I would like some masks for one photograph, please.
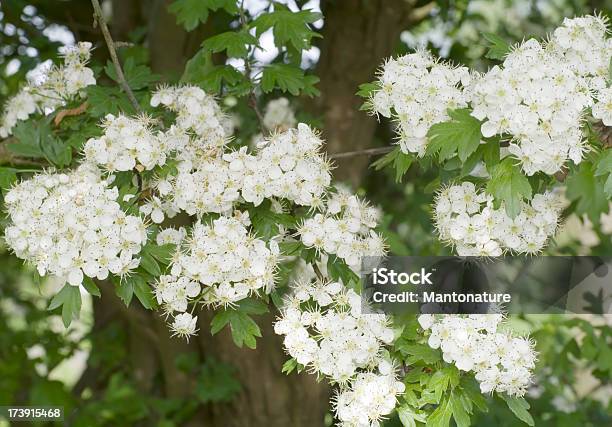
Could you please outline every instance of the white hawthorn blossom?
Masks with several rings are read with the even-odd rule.
[[[381,88],[374,92],[370,100],[370,106],[374,112],[385,117],[390,117],[397,121],[400,147],[404,153],[411,152],[423,157],[427,144],[427,133],[431,125],[449,120],[448,109],[467,107],[467,99],[461,87],[469,84],[471,77],[467,67],[456,67],[437,60],[428,51],[420,50],[415,53],[388,60],[379,72],[378,84]]]
[[[269,101],[265,108],[263,120],[263,124],[265,128],[271,131],[285,131],[296,126],[297,122],[293,111],[287,98],[283,97]]]
[[[597,100],[593,106],[592,111],[593,117],[601,120],[605,126],[612,126],[612,87],[609,87],[600,89],[597,93]]]
[[[300,364],[308,367],[314,373],[323,375],[336,383],[346,383],[361,369],[375,368],[383,360],[382,349],[393,341],[394,337],[389,318],[383,314],[362,314],[361,297],[351,289],[347,289],[341,282],[337,282],[317,280],[313,282],[301,281],[292,284],[292,295],[287,299],[281,315],[273,327],[276,333],[285,336],[283,344],[287,352]]]
[[[563,56],[565,64],[578,75],[586,78],[590,88],[596,90],[605,88],[612,54],[612,39],[608,38],[608,19],[604,16],[587,16],[572,18],[565,18],[562,25],[553,32],[550,43],[550,49]]]
[[[42,173],[18,184],[6,194],[5,201],[10,221],[5,231],[5,240],[18,257],[28,261],[35,265],[40,275],[51,274],[65,280],[76,287],[82,283],[85,276],[102,280],[107,278],[109,274],[124,276],[140,264],[137,256],[147,239],[146,226],[140,217],[124,214],[117,202],[118,188],[108,188],[109,182],[101,178],[99,171],[86,163],[70,173]]]
[[[586,145],[580,128],[584,109],[591,106],[593,102],[587,81],[569,68],[564,58],[549,47],[541,44],[533,38],[516,47],[504,60],[503,65],[494,67],[486,73],[477,78],[467,90],[473,109],[472,115],[483,122],[481,129],[482,136],[507,135],[511,137],[509,152],[518,158],[525,173],[530,176],[539,171],[552,175],[561,169],[569,158],[576,164],[581,161]]]
[[[440,348],[445,362],[455,364],[460,371],[473,371],[480,384],[481,393],[503,392],[510,395],[523,396],[532,380],[532,371],[535,366],[536,354],[533,348],[533,344],[529,339],[517,337],[498,331],[499,324],[503,318],[501,314],[445,315],[424,314],[419,316],[418,320],[422,328],[431,331],[427,341],[430,347],[436,349]]]
[[[184,277],[205,287],[203,303],[226,306],[231,305],[257,292],[268,293],[274,288],[276,267],[279,251],[276,241],[272,239],[268,243],[251,235],[244,224],[236,218],[223,216],[209,223],[197,222],[193,227],[191,235],[183,240],[182,249],[174,258],[171,265],[171,274],[180,279]]]
[[[534,195],[530,203],[522,202],[521,212],[514,218],[508,217],[503,202],[498,210],[494,208],[492,196],[486,194],[469,182],[465,182],[460,185],[455,185],[444,188],[437,195],[434,207],[434,217],[440,240],[455,247],[457,254],[461,256],[499,256],[507,252],[534,254],[540,252],[557,227],[562,205],[559,196],[555,193],[549,192]]]
[[[0,119],[0,138],[4,138],[12,134],[13,129],[17,122],[25,120],[32,114],[36,112],[48,113],[80,94],[85,87],[96,84],[93,71],[85,65],[90,60],[92,44],[88,42],[81,42],[73,46],[60,48],[60,53],[64,58],[64,63],[59,66],[54,66],[45,72],[41,82],[31,82],[25,86],[14,96],[7,101],[4,106],[4,113]]]
[[[318,213],[313,217],[305,220],[298,230],[302,242],[306,247],[318,249],[318,251],[336,255],[342,259],[353,269],[358,269],[362,256],[384,256],[386,249],[383,237],[373,231],[380,219],[380,211],[366,203],[342,188],[337,188],[337,192],[330,195],[324,213]]]
[[[133,170],[137,165],[141,165],[148,170],[164,165],[170,152],[177,148],[174,144],[175,140],[171,138],[167,138],[163,132],[154,132],[151,119],[145,116],[133,118],[122,115],[116,116],[108,113],[101,125],[105,133],[99,138],[90,138],[83,147],[86,160],[99,165],[109,172]]]
[[[185,312],[177,315],[174,320],[171,326],[171,329],[173,333],[173,336],[178,336],[182,338],[186,338],[188,340],[190,336],[194,335],[197,331],[197,316],[193,316],[189,313]]]
[[[378,427],[383,419],[394,410],[397,403],[397,397],[405,391],[405,385],[392,373],[385,374],[372,372],[361,372],[353,379],[348,387],[341,388],[333,399],[335,414],[340,421],[339,426],[344,427]]]

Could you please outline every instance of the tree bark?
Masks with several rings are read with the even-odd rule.
[[[413,13],[417,5],[417,1],[401,0],[338,0],[323,2],[324,26],[322,31],[321,56],[315,72],[321,80],[318,86],[322,94],[307,107],[315,114],[323,116],[323,134],[327,142],[327,151],[331,154],[374,147],[373,137],[377,126],[377,120],[359,109],[364,100],[356,95],[359,85],[374,80],[376,71],[385,58],[391,55],[399,42],[400,33],[407,28],[415,17]],[[354,185],[358,185],[363,176],[368,163],[368,157],[363,156],[336,160],[337,169],[334,170],[334,178],[348,181]]]

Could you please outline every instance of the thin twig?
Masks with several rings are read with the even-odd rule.
[[[315,273],[317,277],[321,282],[325,282],[325,278],[318,266],[315,260],[311,264]]]
[[[261,111],[258,106],[258,102],[257,97],[252,87],[251,88],[248,95],[247,103],[250,108],[254,111],[257,117],[263,135],[267,136],[267,131],[264,125],[263,115]],[[243,30],[248,31],[248,24],[246,15],[244,7],[244,0],[242,0],[240,4],[239,13],[239,19],[241,26]],[[250,63],[252,52],[249,52],[244,59],[245,63],[245,75],[247,79],[251,80],[251,72],[252,72]]]
[[[388,147],[383,147],[361,150],[345,152],[330,154],[328,158],[335,159],[344,158],[358,156],[373,156],[387,153],[392,151],[396,146],[386,146]]]
[[[90,0],[94,9],[94,13],[95,19],[99,24],[105,40],[112,61],[120,84],[137,113],[142,113],[142,110],[126,80],[115,49],[115,44],[103,16],[100,4],[98,0]]]

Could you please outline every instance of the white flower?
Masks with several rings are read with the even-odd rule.
[[[381,88],[373,94],[370,103],[374,112],[386,117],[392,117],[398,123],[399,143],[402,151],[416,153],[420,156],[424,155],[427,143],[427,132],[432,125],[449,119],[447,110],[467,106],[467,99],[462,90],[462,86],[468,84],[470,80],[468,69],[436,61],[428,51],[418,51],[415,53],[388,60],[379,72],[378,84]]]
[[[393,331],[389,325],[389,319],[383,314],[361,314],[361,298],[352,290],[348,290],[339,282],[322,282],[317,280],[313,283],[305,280],[292,285],[293,294],[288,299],[280,317],[274,326],[275,332],[285,336],[283,344],[287,352],[301,364],[306,366],[314,372],[327,376],[333,382],[345,384],[361,369],[378,367],[383,361],[381,354],[383,346],[390,343],[393,338]]]
[[[322,214],[317,214],[313,217],[305,220],[298,230],[302,243],[306,246],[331,254],[335,254],[342,259],[354,270],[358,269],[362,256],[383,256],[386,251],[384,240],[373,229],[377,224],[380,214],[379,210],[370,206],[365,202],[352,195],[348,191],[338,188],[336,193],[332,194],[327,201],[327,210]]]
[[[106,180],[102,180],[97,169],[85,164],[69,174],[42,173],[13,187],[7,194],[5,200],[10,222],[5,231],[5,240],[18,257],[33,262],[41,275],[52,274],[65,280],[73,286],[79,286],[86,276],[103,280],[111,273],[121,275],[126,274],[138,265],[137,255],[146,241],[146,231],[143,221],[138,217],[126,215],[117,202],[118,192],[116,188],[108,189]]]
[[[12,130],[18,121],[26,120],[29,116],[37,111],[44,112],[49,112],[64,104],[78,95],[87,86],[96,84],[93,71],[85,66],[90,58],[91,42],[81,42],[74,46],[60,48],[60,52],[64,57],[64,64],[44,71],[40,82],[31,83],[23,88],[14,96],[7,101],[4,106],[4,112],[0,120],[0,138],[5,138],[12,134]]]
[[[182,313],[175,316],[174,320],[171,326],[173,332],[173,336],[180,336],[178,337],[189,339],[189,337],[195,334],[197,330],[196,326],[197,322],[197,316],[193,316],[189,313]]]
[[[378,374],[371,371],[358,374],[348,387],[340,389],[334,398],[334,410],[343,427],[372,427],[379,426],[381,421],[394,410],[397,400],[397,396],[404,392],[406,386],[393,374]]]
[[[434,218],[440,239],[455,247],[459,256],[501,256],[504,252],[523,253],[538,253],[543,247],[550,236],[555,234],[561,211],[561,204],[557,194],[550,192],[534,195],[530,203],[523,202],[520,214],[514,220],[506,214],[504,203],[496,210],[493,205],[493,199],[482,191],[478,191],[472,183],[464,182],[463,184],[446,187],[439,192],[436,198],[434,208]]]
[[[282,97],[280,98],[269,101],[265,109],[265,113],[263,119],[263,125],[269,130],[273,131],[277,130],[284,131],[288,130],[296,125],[296,119],[293,111],[290,106],[289,99]]]
[[[435,349],[440,348],[445,362],[455,364],[461,371],[473,371],[483,393],[502,392],[512,395],[523,396],[532,380],[532,371],[535,366],[536,354],[533,348],[533,343],[525,338],[513,337],[506,333],[498,332],[498,327],[502,319],[502,314],[444,315],[423,314],[419,316],[418,321],[422,328],[430,331],[428,342],[429,346]]]
[[[274,287],[276,265],[278,256],[277,246],[273,243],[267,243],[250,235],[247,229],[239,220],[222,216],[208,224],[198,222],[193,227],[191,236],[182,242],[183,250],[174,257],[171,266],[172,275],[179,277],[178,281],[187,280],[212,289],[206,291],[203,301],[209,304],[227,306],[235,303],[258,291],[269,293]],[[191,295],[187,289],[186,296]]]
[[[592,108],[593,117],[601,120],[607,126],[612,126],[612,87],[601,89],[597,94],[597,100],[595,104]]]
[[[168,137],[164,132],[154,132],[151,127],[151,119],[145,116],[137,118],[130,118],[122,115],[116,116],[108,114],[102,124],[105,133],[99,138],[90,138],[83,148],[86,160],[98,165],[111,172],[132,170],[137,165],[141,165],[148,170],[165,164],[169,154],[177,148],[175,138]]]

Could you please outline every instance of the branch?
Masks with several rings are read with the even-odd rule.
[[[264,125],[263,115],[261,111],[258,106],[258,102],[257,97],[252,86],[248,95],[247,103],[250,108],[254,111],[257,117],[262,133],[262,135],[267,136],[268,133]],[[240,4],[239,11],[239,21],[241,26],[245,31],[249,31],[247,19],[244,6],[244,0],[242,0]],[[245,75],[248,80],[252,83],[251,78],[251,66],[250,62],[252,53],[250,51],[244,59],[245,65]]]
[[[328,158],[335,159],[344,158],[358,156],[374,156],[387,153],[392,151],[396,146],[386,146],[388,147],[383,147],[361,150],[345,152],[330,154]]]
[[[94,15],[95,19],[99,24],[109,51],[110,56],[115,68],[118,80],[122,88],[133,106],[138,113],[142,113],[142,110],[126,80],[122,69],[115,49],[115,45],[103,16],[100,4],[98,0],[90,0],[94,9]]]

